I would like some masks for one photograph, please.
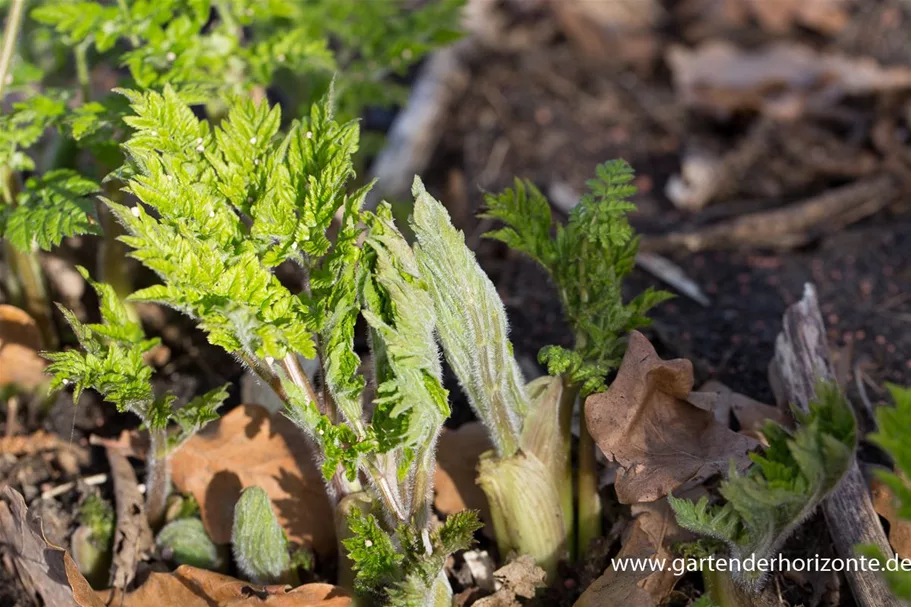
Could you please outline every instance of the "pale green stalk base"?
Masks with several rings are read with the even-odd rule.
[[[71,549],[73,559],[79,571],[83,575],[93,588],[100,589],[105,588],[109,581],[109,571],[112,559],[112,551],[99,549],[94,542],[91,529],[84,525],[80,525],[72,536]]]
[[[166,454],[167,438],[167,431],[160,430],[151,432],[151,445],[146,486],[146,513],[151,527],[155,531],[164,525],[167,506],[167,498],[170,492],[170,462]]]
[[[595,454],[595,444],[583,418],[580,425],[580,441],[578,483],[578,502],[577,556],[584,556],[592,541],[602,536],[602,506],[598,488],[598,481],[597,464]]]
[[[444,568],[440,571],[432,587],[430,599],[427,603],[427,607],[452,607],[453,596],[453,592]]]
[[[719,607],[753,607],[753,601],[736,584],[729,573],[725,572],[705,570],[703,573],[703,578],[706,591],[715,605]]]
[[[567,555],[567,546],[560,495],[552,480],[550,472],[538,458],[529,453],[520,453],[512,457],[497,459],[493,452],[488,452],[481,456],[477,481],[488,498],[498,547],[502,558],[512,553],[531,556],[545,572],[549,581],[554,579],[559,561]]]

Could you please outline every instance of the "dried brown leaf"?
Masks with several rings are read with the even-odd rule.
[[[761,111],[777,118],[793,119],[801,115],[806,108],[827,108],[847,96],[911,88],[911,67],[884,67],[874,60],[817,51],[808,46],[787,42],[778,42],[757,50],[743,50],[726,41],[710,41],[694,49],[674,45],[668,52],[667,59],[673,73],[675,86],[685,104],[725,115],[735,111],[750,110]]]
[[[765,404],[742,394],[734,392],[726,385],[716,380],[711,380],[700,386],[699,392],[693,392],[687,397],[687,401],[696,406],[713,412],[718,422],[726,425],[732,414],[739,427],[739,431],[760,441],[761,432],[766,422],[771,421],[786,426],[791,423],[789,416],[779,408]]]
[[[679,578],[672,570],[652,571],[648,569],[641,571],[607,569],[579,598],[573,607],[599,607],[603,605],[622,605],[626,607],[655,607],[663,602],[670,594]],[[691,535],[676,524],[676,519],[667,502],[665,498],[657,502],[633,505],[632,511],[635,517],[625,533],[621,548],[615,559],[666,559],[669,563],[673,556],[669,550],[673,543],[690,539]]]
[[[904,558],[911,558],[911,521],[900,517],[898,511],[898,504],[895,496],[891,489],[877,477],[871,483],[871,494],[874,510],[890,523],[889,532],[889,543],[898,555]]]
[[[545,571],[536,565],[535,560],[527,555],[522,555],[494,572],[494,576],[501,586],[497,592],[474,603],[475,607],[521,607],[520,598],[529,599],[534,597],[538,589],[545,586]]]
[[[23,310],[10,305],[0,305],[0,387],[14,385],[27,390],[33,390],[50,379],[43,373],[47,363],[39,354],[42,347],[40,330],[35,320]]]
[[[136,589],[128,593],[113,590],[99,591],[98,596],[108,605],[118,605],[122,607],[161,607],[168,606],[191,607],[348,607],[352,601],[341,589],[332,585],[316,583],[304,585],[291,590],[286,586],[260,586],[217,573],[184,565],[170,573],[151,573],[146,581]]]
[[[251,486],[259,486],[270,496],[278,518],[291,541],[310,544],[318,555],[327,559],[336,553],[333,513],[326,494],[322,477],[315,464],[315,452],[307,437],[285,417],[278,415],[273,418],[265,408],[255,405],[246,405],[234,409],[188,441],[172,458],[172,475],[175,486],[181,491],[193,494],[200,505],[203,523],[214,542],[225,545],[230,542],[234,508],[242,490]]]
[[[742,468],[749,464],[747,453],[759,445],[755,440],[729,430],[727,426],[717,422],[712,413],[699,408],[685,401],[693,386],[693,370],[690,361],[679,359],[665,361],[659,358],[653,347],[644,335],[634,331],[630,337],[628,348],[620,367],[617,377],[606,392],[592,395],[585,402],[586,422],[593,437],[605,456],[619,464],[615,485],[619,501],[626,504],[655,501],[678,489],[694,486],[717,473],[726,472],[732,459]]]
[[[83,607],[103,607],[103,603],[99,600],[66,551],[49,543],[44,536],[39,518],[30,513],[21,494],[7,485],[0,490],[0,545],[13,560],[16,570],[24,585],[40,597],[45,605],[60,607],[74,606]]]
[[[477,468],[481,454],[494,448],[488,430],[481,422],[469,422],[454,430],[443,430],[439,440],[437,450],[437,466],[435,472],[435,494],[434,507],[443,514],[453,514],[467,509],[478,510],[485,525],[483,532],[492,538],[492,529],[488,500],[476,481],[478,474]]]

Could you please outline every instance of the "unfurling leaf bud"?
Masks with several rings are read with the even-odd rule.
[[[232,534],[232,541],[235,560],[241,571],[254,582],[266,584],[285,581],[290,571],[290,561],[286,536],[277,520],[268,495],[260,487],[250,487],[244,490],[236,506]]]
[[[159,533],[156,539],[156,544],[167,559],[179,564],[184,564],[210,570],[218,570],[222,568],[225,561],[224,556],[210,538],[206,532],[202,522],[196,518],[182,518],[174,521],[166,525]]]

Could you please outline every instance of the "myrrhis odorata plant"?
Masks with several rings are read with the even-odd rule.
[[[359,145],[358,123],[335,119],[331,96],[312,107],[308,117],[283,130],[280,107],[245,97],[232,97],[219,123],[201,117],[170,84],[160,92],[120,90],[130,103],[124,165],[117,173],[136,206],[103,197],[104,204],[122,224],[131,255],[157,274],[162,283],[133,292],[129,300],[170,306],[195,320],[210,342],[225,349],[276,391],[289,418],[314,442],[344,549],[340,576],[365,604],[402,606],[449,605],[453,594],[443,567],[450,553],[469,546],[479,523],[474,512],[455,513],[439,524],[431,515],[436,443],[451,409],[442,381],[442,357],[450,363],[479,418],[489,429],[495,450],[482,458],[478,481],[490,500],[496,536],[502,554],[529,554],[553,577],[558,562],[571,556],[578,536],[590,539],[599,524],[593,461],[585,466],[591,485],[580,483],[583,523],[576,525],[570,459],[570,417],[577,398],[600,388],[623,351],[624,332],[647,321],[643,313],[666,295],[649,291],[624,305],[620,281],[631,270],[637,244],[628,223],[631,171],[624,162],[606,163],[567,225],[552,225],[547,201],[529,186],[491,201],[492,212],[511,223],[501,234],[523,234],[559,287],[578,342],[573,350],[546,348],[541,356],[552,375],[526,384],[513,355],[504,305],[442,206],[416,178],[411,228],[418,242],[411,246],[394,222],[388,204],[368,213],[360,208],[371,185],[355,187],[354,157]],[[128,335],[104,333],[108,346],[126,349],[112,356],[88,339],[80,339],[83,350],[54,355],[57,377],[92,387],[141,416],[167,445],[170,401],[152,398],[141,356],[151,345],[121,309],[115,317]],[[287,541],[265,492],[250,486],[235,507],[233,556],[247,578],[264,583],[294,581]],[[110,377],[137,377],[130,383],[105,384],[83,369],[82,361],[103,355]],[[274,270],[282,264],[296,268],[295,288],[278,279]],[[206,544],[184,552],[187,558],[217,561]],[[365,329],[370,357],[354,347],[359,326]],[[300,358],[318,361],[318,378],[305,374]],[[528,203],[534,208],[521,225],[509,219]],[[140,391],[143,398],[124,397],[116,391],[121,384]],[[117,301],[112,289],[99,284],[112,304]],[[591,448],[583,433],[580,449]]]
[[[463,0],[443,0],[412,5],[404,0],[369,2],[358,0],[319,0],[300,2],[145,0],[13,0],[8,3],[3,53],[0,63],[0,194],[0,238],[3,242],[8,300],[29,311],[41,327],[46,347],[55,348],[58,341],[38,252],[58,246],[65,237],[100,234],[98,271],[92,272],[124,298],[132,289],[116,222],[93,201],[96,191],[118,201],[122,195],[115,170],[123,161],[120,145],[127,133],[121,118],[130,111],[126,99],[110,90],[117,85],[136,90],[160,90],[167,84],[217,123],[228,111],[224,100],[233,95],[279,98],[285,107],[307,109],[334,84],[336,104],[345,119],[358,117],[367,105],[382,107],[405,102],[408,90],[399,79],[430,51],[456,39],[458,16]]]
[[[438,325],[432,298],[413,251],[394,224],[387,205],[369,214],[359,210],[369,186],[350,191],[359,132],[357,123],[335,121],[329,100],[314,106],[309,117],[280,134],[280,110],[264,102],[236,98],[218,127],[200,118],[170,86],[162,93],[125,91],[134,113],[125,120],[134,130],[124,146],[128,160],[122,171],[129,191],[140,203],[130,208],[107,198],[105,203],[123,224],[133,256],[159,275],[163,283],[133,293],[132,301],[151,301],[175,308],[194,318],[212,343],[224,348],[274,388],[287,407],[287,415],[317,444],[328,492],[336,508],[347,515],[340,530],[355,575],[354,586],[365,601],[398,605],[444,605],[452,594],[442,566],[450,552],[468,545],[478,524],[473,512],[452,516],[436,527],[430,516],[436,440],[449,413],[448,396],[441,383],[441,356],[433,333]],[[236,510],[234,558],[250,578],[265,581],[287,581],[287,552],[261,493],[247,489]],[[293,292],[278,280],[272,270],[284,262],[297,265],[303,287]],[[354,348],[357,319],[364,318],[369,331],[370,365],[363,364]],[[303,372],[298,357],[319,359],[322,382],[318,385]]]

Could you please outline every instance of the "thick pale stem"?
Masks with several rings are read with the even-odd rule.
[[[167,430],[152,430],[151,437],[149,468],[146,481],[146,507],[147,515],[151,528],[156,529],[161,527],[164,521],[167,504],[167,500],[170,490],[170,463],[167,452]]]
[[[567,555],[567,545],[560,496],[552,480],[552,475],[543,463],[530,453],[520,453],[510,458],[496,458],[492,451],[480,457],[478,482],[488,499],[500,556],[504,558],[511,552],[530,555],[546,573],[549,581],[554,579],[559,561]]]
[[[576,401],[579,393],[579,388],[564,379],[559,408],[559,431],[562,442],[563,456],[563,470],[556,480],[560,494],[570,558],[574,560],[578,556],[576,548],[577,543],[574,539],[575,519],[574,490],[572,458],[572,419]]]
[[[579,465],[578,479],[577,556],[583,556],[589,547],[591,542],[602,535],[602,506],[598,488],[597,464],[595,454],[595,444],[583,418],[580,424]]]

